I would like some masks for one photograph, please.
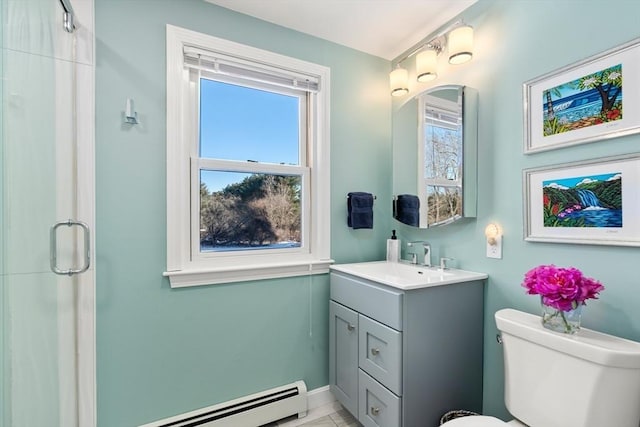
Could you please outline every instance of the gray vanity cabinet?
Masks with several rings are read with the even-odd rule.
[[[334,270],[331,274],[330,337],[330,388],[337,400],[366,427],[435,427],[444,413],[455,408],[480,412],[482,408],[483,280],[456,283],[409,290],[403,290]]]

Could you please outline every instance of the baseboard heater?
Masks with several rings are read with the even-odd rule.
[[[302,380],[296,382],[205,408],[139,426],[142,427],[256,427],[297,414],[298,418],[306,416],[308,407],[306,385]]]

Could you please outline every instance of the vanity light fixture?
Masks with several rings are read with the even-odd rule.
[[[502,232],[498,224],[493,223],[489,223],[484,230],[486,239],[486,256],[489,258],[493,258],[502,259]]]
[[[473,53],[473,27],[466,25],[462,25],[452,30],[448,35],[449,63],[455,65],[465,63],[472,59]]]
[[[426,82],[431,81],[437,78],[437,57],[442,47],[439,45],[428,46],[416,55],[416,65],[417,81],[422,82]]]
[[[392,96],[403,96],[409,92],[408,85],[408,71],[400,66],[399,63],[396,68],[390,74],[390,87]]]
[[[396,67],[390,74],[390,87],[392,96],[402,96],[408,93],[408,71],[401,66],[402,62],[416,55],[416,78],[418,82],[428,82],[437,78],[437,57],[444,50],[448,40],[448,52],[449,56],[448,61],[452,64],[462,64],[472,59],[473,53],[473,28],[465,24],[460,20],[445,29],[426,43],[422,43],[397,62]]]

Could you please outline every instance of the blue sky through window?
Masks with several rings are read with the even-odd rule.
[[[200,79],[200,156],[205,158],[272,163],[299,164],[299,110],[300,102],[298,97],[271,92],[205,79]],[[230,183],[237,182],[238,174],[209,173],[200,175],[210,191],[218,191]]]

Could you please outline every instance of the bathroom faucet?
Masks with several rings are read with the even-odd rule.
[[[429,243],[425,241],[414,241],[412,242],[408,242],[407,245],[409,247],[414,247],[420,244],[423,248],[424,252],[423,262],[422,265],[429,267],[431,267],[431,247]],[[417,264],[417,255],[414,251],[411,262],[413,264]]]

